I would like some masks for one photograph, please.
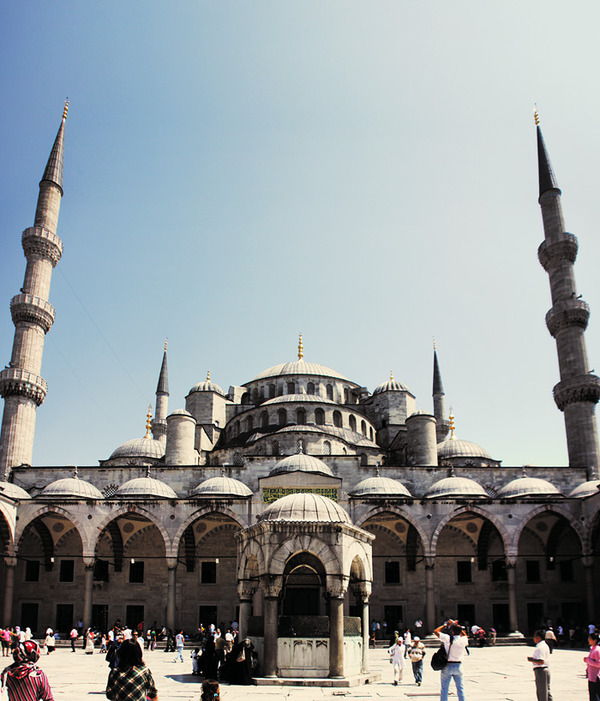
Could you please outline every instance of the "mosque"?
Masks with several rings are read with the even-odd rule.
[[[200,623],[227,626],[233,620],[258,643],[264,677],[299,676],[343,677],[368,670],[367,641],[372,621],[386,622],[389,630],[422,620],[422,635],[450,616],[510,635],[528,634],[544,620],[584,623],[596,617],[595,596],[600,576],[600,492],[598,439],[594,411],[600,395],[600,379],[589,371],[584,338],[590,311],[575,288],[576,237],[564,230],[560,191],[537,120],[540,202],[545,236],[537,255],[550,280],[552,307],[546,315],[547,328],[556,341],[561,376],[553,395],[564,416],[570,467],[506,467],[477,443],[456,437],[453,417],[447,413],[438,355],[433,349],[431,411],[418,410],[411,390],[392,376],[371,391],[333,369],[305,359],[301,336],[296,358],[261,371],[242,385],[223,389],[209,378],[191,385],[186,397],[170,410],[166,344],[158,375],[155,408],[149,411],[145,436],[128,441],[94,467],[31,466],[36,412],[48,390],[40,374],[45,335],[53,325],[55,312],[48,299],[52,272],[63,254],[58,231],[67,105],[42,179],[33,225],[21,234],[26,263],[23,287],[9,303],[15,330],[11,360],[0,373],[4,409],[0,440],[0,578],[4,625],[20,624],[40,633],[48,626],[67,632],[78,619],[105,631],[117,618],[131,625],[157,623],[194,632]]]

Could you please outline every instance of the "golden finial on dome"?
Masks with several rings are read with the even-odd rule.
[[[433,339],[433,349],[435,352],[437,348],[436,347],[436,340],[434,336]]]
[[[298,360],[302,360],[303,358],[303,338],[302,333],[299,334],[298,351]]]
[[[69,106],[69,98],[67,97],[64,108],[63,112],[63,116],[62,119],[66,121],[67,117]]]
[[[152,412],[152,406],[150,403],[147,414],[146,429],[146,433],[145,438],[150,438],[151,436]]]
[[[454,416],[453,414],[452,407],[450,410],[449,418],[450,440],[455,440],[454,432],[455,430]]]
[[[165,353],[167,350],[168,339],[166,338],[165,337],[164,348]]]
[[[390,381],[393,381],[394,379],[393,374],[393,370],[391,370],[390,373]]]
[[[534,117],[535,125],[538,126],[539,124],[539,114],[537,108],[537,103],[534,103]]]
[[[206,381],[209,382],[210,380],[210,370],[207,370],[207,374]]]

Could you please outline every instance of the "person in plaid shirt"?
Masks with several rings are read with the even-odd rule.
[[[130,640],[124,640],[120,647],[118,654],[118,666],[110,671],[106,691],[106,697],[112,701],[146,701],[146,698],[157,701],[158,695],[150,669],[143,663],[141,649],[137,642]]]

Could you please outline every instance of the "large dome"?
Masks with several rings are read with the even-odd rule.
[[[437,447],[438,458],[452,458],[456,457],[465,458],[477,458],[492,459],[488,452],[474,442],[453,438],[440,442]]]
[[[4,481],[0,481],[0,494],[8,497],[12,499],[18,499],[20,500],[31,499],[31,496],[22,488],[15,484],[8,482]]]
[[[133,498],[151,498],[174,499],[178,498],[176,493],[170,486],[163,482],[146,475],[145,477],[135,478],[124,483],[117,491],[114,496],[116,498],[126,499]]]
[[[64,498],[91,499],[96,500],[103,499],[102,493],[92,484],[75,476],[74,477],[59,479],[47,485],[42,491],[40,496],[54,498]]]
[[[321,460],[315,457],[301,453],[284,458],[277,462],[269,474],[269,476],[279,475],[285,473],[298,471],[305,472],[314,472],[323,474],[333,476],[331,469]]]
[[[268,368],[253,378],[252,382],[263,379],[289,375],[305,375],[329,377],[342,380],[349,381],[346,377],[334,370],[323,365],[315,363],[309,363],[300,358],[300,360],[284,363]]]
[[[412,498],[410,493],[404,485],[397,480],[387,477],[375,476],[363,480],[356,485],[349,495],[356,498]]]
[[[210,478],[202,482],[192,491],[191,496],[194,497],[218,499],[219,498],[230,498],[234,499],[251,497],[253,493],[245,484],[240,481],[223,475]]]
[[[465,477],[449,476],[434,483],[423,497],[429,499],[452,498],[489,498],[489,496],[481,486],[475,481]]]
[[[123,444],[114,450],[109,459],[126,458],[144,458],[161,459],[165,453],[165,443],[154,439],[150,437],[143,437],[145,438],[133,439]]]
[[[268,521],[305,522],[338,523],[351,523],[349,515],[342,507],[332,500],[319,494],[307,493],[298,493],[285,496],[279,499],[266,508],[260,520]]]
[[[560,496],[560,493],[556,487],[546,480],[538,478],[524,476],[513,480],[500,489],[496,495],[498,499],[525,498],[530,498]]]

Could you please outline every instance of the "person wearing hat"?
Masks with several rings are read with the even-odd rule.
[[[17,644],[13,650],[13,656],[14,662],[3,670],[1,674],[1,687],[7,691],[9,701],[17,701],[24,698],[47,701],[54,701],[48,678],[44,672],[35,665],[40,656],[40,646],[33,640],[28,640]]]
[[[423,659],[426,653],[424,644],[420,640],[419,636],[414,636],[411,647],[408,650],[408,655],[411,661],[413,673],[416,685],[420,686],[422,682],[423,666]]]

